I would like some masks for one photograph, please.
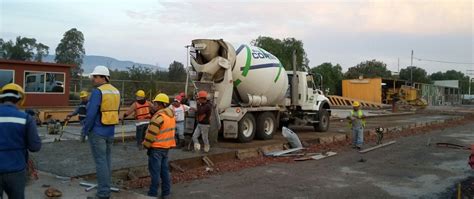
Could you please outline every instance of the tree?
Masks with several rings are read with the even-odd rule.
[[[400,79],[404,80],[409,81],[411,80],[411,76],[412,74],[413,82],[424,83],[429,83],[431,82],[429,78],[428,77],[426,70],[423,69],[418,67],[413,66],[409,66],[409,67],[401,69],[400,72]]]
[[[48,55],[48,51],[49,47],[41,43],[37,43],[36,39],[18,36],[15,41],[15,43],[11,40],[6,42],[2,39],[0,39],[0,57],[4,59],[18,60],[23,61],[42,61],[43,57]]]
[[[85,51],[83,45],[84,41],[84,37],[81,31],[80,31],[75,28],[73,28],[64,33],[63,37],[58,45],[56,49],[56,53],[55,60],[58,63],[75,65],[76,67],[71,68],[71,73],[72,77],[76,78],[82,76],[83,70],[81,66],[83,62],[83,58],[85,54]]]
[[[342,68],[339,64],[333,65],[332,63],[326,62],[312,68],[311,71],[314,73],[321,74],[323,78],[323,90],[328,90],[330,91],[326,94],[338,95],[342,95],[342,81],[343,77]]]
[[[469,93],[469,81],[470,77],[459,71],[453,70],[449,70],[445,72],[437,72],[430,75],[430,79],[433,81],[438,80],[459,80],[460,88],[463,93]],[[474,86],[472,83],[470,87]]]
[[[169,81],[177,81],[175,82],[181,81],[185,81],[186,76],[186,72],[182,63],[175,61],[174,61],[169,65],[168,76]]]
[[[283,40],[275,39],[271,37],[264,36],[260,36],[251,42],[252,45],[259,47],[267,51],[277,57],[286,70],[292,70],[292,55],[294,50],[296,50],[296,54],[297,70],[305,70],[308,66],[309,60],[303,46],[303,42],[294,38],[284,38]]]
[[[371,78],[376,77],[387,78],[391,77],[391,72],[387,69],[386,64],[380,61],[378,61],[374,59],[374,60],[362,62],[355,66],[348,69],[348,70],[345,74],[345,78],[350,79],[360,78],[359,77],[359,76],[363,76],[365,78]]]
[[[43,57],[47,56],[49,53],[49,47],[41,43],[39,43],[38,45],[37,43],[36,50],[36,54],[35,61],[40,62],[42,61]]]

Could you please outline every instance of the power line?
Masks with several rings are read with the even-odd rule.
[[[436,62],[441,63],[456,64],[470,65],[474,65],[474,63],[465,62],[461,62],[447,61],[440,60],[424,59],[416,57],[414,57],[416,60],[421,61]]]

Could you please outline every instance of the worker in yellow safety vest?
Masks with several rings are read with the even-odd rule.
[[[352,131],[352,143],[353,148],[360,150],[363,144],[364,138],[364,129],[366,124],[365,120],[366,116],[364,115],[362,110],[360,108],[360,104],[358,101],[354,101],[352,105],[353,106],[353,110],[351,110],[350,115],[346,118],[349,120],[349,124]]]
[[[153,108],[153,104],[147,100],[145,99],[146,95],[144,91],[139,89],[136,93],[136,101],[132,103],[132,104],[124,115],[123,114],[122,121],[122,125],[124,120],[123,119],[132,114],[134,114],[136,123],[135,122],[136,128],[136,135],[137,147],[142,151],[143,147],[142,143],[144,139],[146,129],[147,129],[150,120],[152,116]]]
[[[65,120],[65,121],[69,121],[71,118],[72,117],[77,115],[81,125],[82,125],[85,119],[86,115],[86,109],[88,101],[88,95],[89,95],[87,91],[82,91],[80,93],[80,97],[81,101],[80,103],[72,113],[68,114]],[[84,142],[85,140],[85,135],[81,135],[81,142]]]
[[[169,105],[169,98],[166,94],[160,93],[154,98],[153,102],[158,111],[154,115],[151,120],[146,133],[144,142],[143,143],[144,147],[148,149],[147,156],[148,154],[148,166],[151,177],[151,184],[147,195],[153,197],[158,197],[158,188],[161,178],[161,185],[162,189],[161,196],[163,198],[168,198],[170,195],[170,188],[171,184],[168,163],[168,150],[176,146],[175,137],[175,133],[176,123],[173,110],[167,108]]]
[[[90,75],[91,80],[95,88],[92,91],[86,109],[86,117],[83,126],[83,134],[87,135],[91,148],[92,153],[96,166],[96,173],[98,184],[96,197],[100,198],[110,198],[111,176],[111,172],[112,168],[111,163],[111,153],[115,132],[115,127],[119,122],[120,93],[114,86],[110,84],[110,74],[108,68],[104,66],[96,66],[92,73]]]

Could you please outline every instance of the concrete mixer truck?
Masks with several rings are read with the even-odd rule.
[[[239,45],[236,50],[233,45],[223,40],[201,39],[192,40],[190,55],[193,73],[190,77],[197,89],[208,91],[210,100],[214,103],[217,129],[223,133],[223,137],[237,139],[241,142],[251,142],[254,138],[263,139],[271,139],[280,126],[295,125],[313,126],[316,131],[322,132],[328,130],[331,111],[329,101],[316,86],[311,73],[295,70],[295,60],[293,66],[293,71],[286,71],[277,57],[261,48],[248,45]]]

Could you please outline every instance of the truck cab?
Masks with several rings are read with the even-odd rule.
[[[314,81],[314,75],[310,73],[302,71],[296,71],[296,74],[292,71],[287,71],[289,82],[288,80],[289,85],[285,104],[290,111],[286,118],[282,121],[289,120],[284,123],[293,123],[299,125],[312,125],[316,131],[320,132],[323,131],[327,131],[329,126],[329,118],[331,114],[329,99],[324,95],[322,91],[318,89]],[[296,77],[296,81],[292,79]]]

